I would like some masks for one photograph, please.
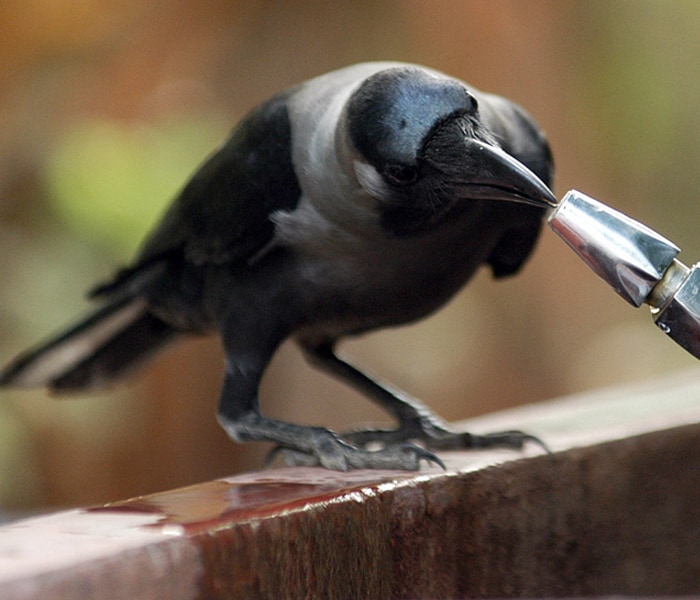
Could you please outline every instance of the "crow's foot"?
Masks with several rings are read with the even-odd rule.
[[[268,463],[279,455],[289,466],[323,466],[327,468],[344,471],[351,469],[379,469],[415,471],[419,469],[421,461],[436,464],[445,470],[445,465],[437,455],[430,451],[411,443],[391,444],[377,450],[369,450],[348,444],[337,438],[331,443],[329,438],[316,446],[313,451],[303,450],[281,446],[276,447],[268,456]]]
[[[529,442],[539,445],[545,452],[550,453],[549,449],[543,441],[535,436],[519,430],[513,430],[483,434],[475,434],[467,432],[454,430],[430,417],[405,422],[396,429],[372,429],[353,431],[342,434],[343,439],[362,448],[377,444],[395,444],[401,442],[420,442],[428,448],[435,450],[464,449],[503,448],[520,450]]]

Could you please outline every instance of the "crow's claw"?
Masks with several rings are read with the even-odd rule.
[[[437,450],[480,449],[489,448],[507,448],[517,450],[522,449],[527,442],[538,444],[546,453],[551,454],[550,450],[541,439],[531,434],[517,430],[513,430],[483,434],[474,434],[464,431],[454,430],[443,424],[424,419],[417,421],[411,421],[395,429],[366,429],[343,433],[341,437],[354,445],[363,448],[379,443],[385,445],[396,444],[414,440],[419,442],[427,448]]]
[[[322,466],[344,471],[350,469],[378,469],[415,471],[419,469],[421,460],[435,464],[444,469],[446,468],[442,460],[434,453],[419,446],[409,443],[390,445],[378,450],[367,450],[355,447],[338,440],[341,444],[333,449],[329,457],[321,449],[317,449],[313,452],[280,446],[273,449],[268,456],[266,463],[268,464],[280,455],[286,464],[292,466]],[[335,450],[340,450],[341,460]]]

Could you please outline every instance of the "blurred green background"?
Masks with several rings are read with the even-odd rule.
[[[0,7],[0,360],[4,361],[79,315],[86,306],[83,292],[128,260],[183,181],[250,107],[286,86],[331,69],[363,60],[394,59],[427,64],[525,105],[548,133],[557,163],[556,194],[576,187],[640,219],[681,245],[688,263],[700,258],[699,216],[695,207],[700,180],[700,82],[696,62],[700,48],[700,5],[697,1],[591,0],[477,0],[332,2],[149,0],[5,0]],[[452,420],[552,397],[695,367],[695,361],[656,330],[645,309],[636,312],[617,297],[547,230],[521,277],[495,285],[485,271],[439,314],[415,326],[374,334],[343,346],[356,361],[422,399]],[[237,446],[229,442],[214,420],[223,361],[216,338],[188,342],[165,353],[137,378],[108,393],[55,402],[43,391],[3,391],[0,396],[0,507],[16,510],[103,502],[257,468],[268,448],[264,445]],[[264,381],[263,410],[282,419],[341,427],[384,418],[364,398],[308,368],[289,343],[280,350]]]

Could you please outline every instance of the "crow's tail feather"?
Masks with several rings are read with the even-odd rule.
[[[147,311],[146,303],[140,298],[129,297],[114,301],[98,309],[76,325],[40,346],[21,355],[0,372],[0,386],[29,387],[47,387],[58,392],[69,392],[104,387],[133,370],[178,334],[174,329]]]

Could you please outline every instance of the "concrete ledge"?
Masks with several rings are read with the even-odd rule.
[[[447,473],[431,467],[416,474],[364,471],[343,474],[316,469],[272,469],[88,509],[62,512],[0,527],[0,588],[3,598],[153,599],[170,598],[439,598],[477,596],[687,595],[700,592],[700,373],[695,371],[666,380],[531,406],[468,422],[474,431],[521,427],[542,436],[556,451],[548,457],[531,448],[524,454],[505,452],[446,452]]]

